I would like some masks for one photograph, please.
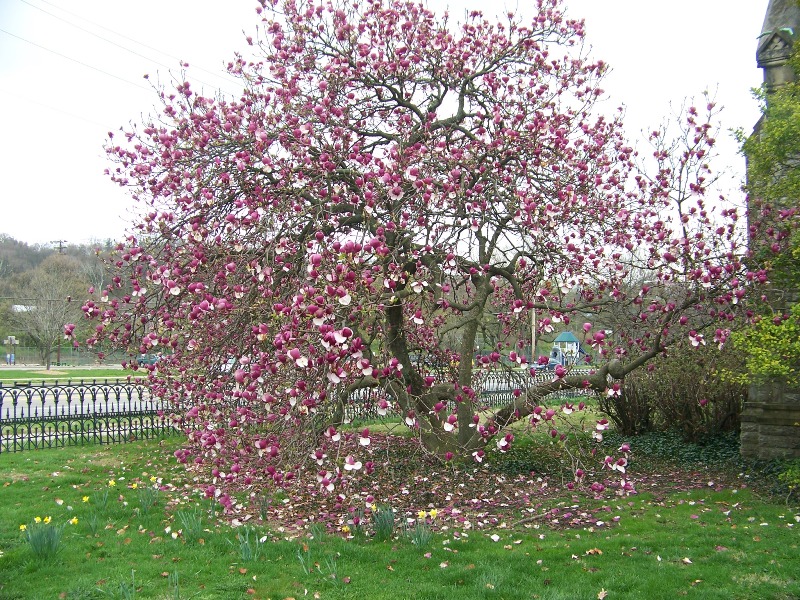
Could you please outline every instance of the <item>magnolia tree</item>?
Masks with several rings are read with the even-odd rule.
[[[228,69],[244,83],[240,101],[200,97],[184,82],[170,95],[162,91],[163,113],[108,147],[114,181],[129,187],[144,209],[136,233],[119,252],[113,284],[83,307],[98,326],[90,343],[115,343],[135,352],[165,352],[148,377],[153,391],[182,410],[192,444],[180,458],[209,465],[216,482],[251,484],[266,476],[279,483],[307,474],[327,491],[379,462],[369,431],[345,435],[345,404],[369,391],[379,413],[399,412],[427,450],[443,459],[481,460],[489,444],[506,451],[514,439],[507,426],[518,421],[551,429],[559,407],[542,407],[546,395],[569,388],[616,395],[620,380],[679,340],[723,342],[745,283],[735,209],[703,195],[711,176],[706,162],[713,150],[712,105],[687,112],[675,142],[654,131],[650,172],[642,171],[621,132],[621,112],[609,120],[597,108],[604,63],[589,61],[582,53],[583,22],[567,19],[556,0],[539,0],[529,24],[512,14],[495,25],[474,11],[458,26],[415,3],[398,0],[363,2],[276,1],[260,7],[262,39],[252,40],[261,62],[234,61]],[[572,326],[594,350],[592,369],[557,368],[545,382],[520,384],[509,404],[486,411],[480,395],[481,375],[504,364],[534,370],[522,351],[534,312],[541,333]],[[497,346],[476,354],[478,334],[489,323],[496,325]],[[606,464],[624,472],[625,456],[606,458]]]

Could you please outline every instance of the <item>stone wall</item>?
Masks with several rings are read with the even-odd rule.
[[[762,459],[787,458],[800,458],[800,388],[790,388],[781,382],[771,382],[751,385],[749,392],[749,400],[745,403],[741,417],[741,453],[743,457]]]

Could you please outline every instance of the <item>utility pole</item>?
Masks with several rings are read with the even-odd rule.
[[[66,253],[65,252],[67,240],[56,240],[49,243],[53,244],[57,244],[58,246],[58,254],[62,255]]]

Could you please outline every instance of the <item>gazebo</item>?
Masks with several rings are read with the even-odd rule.
[[[563,365],[572,365],[577,364],[586,353],[581,346],[580,340],[570,331],[566,331],[559,334],[553,342],[553,347],[550,354],[551,358],[557,360]]]

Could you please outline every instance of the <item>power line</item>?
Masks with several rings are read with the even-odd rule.
[[[177,61],[180,63],[182,59],[166,52],[111,29],[51,3],[46,0],[39,0],[39,1],[89,24],[140,46],[148,49]],[[151,61],[165,68],[169,69],[170,67],[106,38],[68,21],[25,0],[20,1],[76,28],[135,55]],[[224,74],[206,69],[201,66],[194,66],[193,68],[233,84],[240,86],[241,82]],[[197,82],[215,88],[220,87],[198,79]]]
[[[87,118],[83,116],[64,110],[60,108],[40,101],[4,88],[0,85],[0,93],[9,95],[31,103],[37,104],[48,109],[68,116],[105,129],[110,125],[104,124]]]
[[[71,57],[31,41],[0,28],[0,32],[27,43],[65,59],[78,64],[87,68],[98,72],[143,90],[150,92],[151,89],[114,74]]]
[[[58,20],[97,38],[103,41],[144,59],[152,62],[167,69],[171,67],[149,57],[99,35],[52,13],[32,4],[26,0],[20,0],[21,2],[46,14]]]

